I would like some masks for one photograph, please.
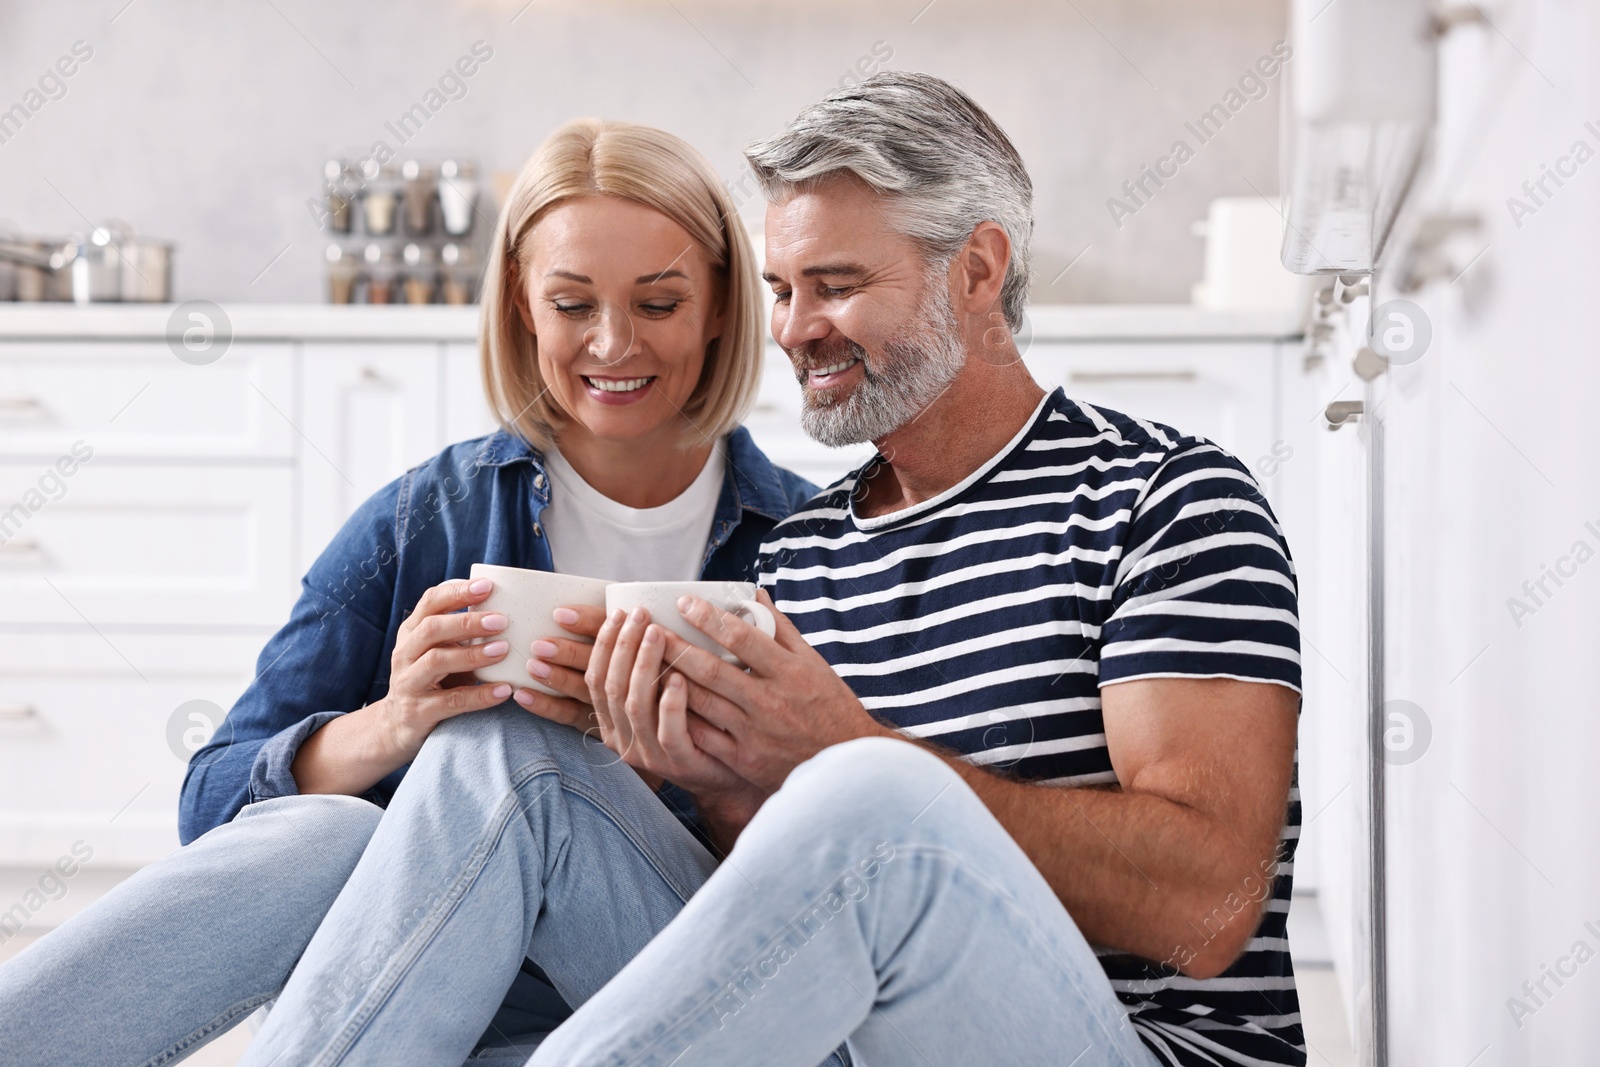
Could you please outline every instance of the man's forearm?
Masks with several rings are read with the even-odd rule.
[[[1200,975],[1224,970],[1253,933],[1272,883],[1272,856],[1256,855],[1258,850],[1213,817],[1157,795],[1102,788],[1064,788],[1035,785],[1002,778],[928,744],[959,773],[1038,868],[1090,942],[1126,951]]]

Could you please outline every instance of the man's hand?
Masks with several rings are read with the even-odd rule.
[[[771,638],[737,617],[689,595],[677,604],[684,618],[748,665],[747,672],[657,626],[649,628],[662,636],[666,662],[690,682],[687,705],[698,717],[689,719],[689,733],[697,746],[769,794],[780,787],[794,767],[830,745],[865,736],[899,736],[874,720],[848,686],[775,607],[764,589],[757,596],[775,615],[776,631]]]
[[[530,675],[566,696],[554,697],[529,689],[518,690],[516,698],[524,707],[543,718],[575,728],[597,743],[612,747],[591,700],[586,678],[592,649],[590,641],[563,639],[538,639],[530,646],[526,665]],[[559,626],[581,638],[595,639],[606,619],[604,609],[588,605],[557,608],[552,616]],[[665,779],[663,775],[630,763],[633,768],[652,790],[659,790]]]
[[[734,837],[767,795],[696,745],[688,730],[695,717],[687,707],[688,685],[664,660],[663,628],[651,625],[648,613],[642,608],[630,613],[616,611],[599,628],[593,648],[587,651],[587,668],[582,678],[595,712],[601,739],[641,774],[666,778],[691,793],[708,824],[726,827]]]

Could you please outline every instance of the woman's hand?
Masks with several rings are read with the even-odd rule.
[[[539,716],[576,728],[596,744],[614,748],[607,739],[593,705],[585,675],[590,663],[592,644],[606,619],[604,609],[587,605],[557,608],[552,617],[564,629],[589,641],[565,639],[537,640],[532,643],[527,668],[531,676],[567,696],[558,698],[530,690],[518,690],[517,701]],[[658,790],[665,779],[662,775],[630,762],[634,770],[654,790]]]
[[[388,694],[373,706],[379,711],[395,755],[403,757],[402,764],[414,758],[435,726],[446,718],[498,705],[512,694],[512,686],[504,683],[477,683],[470,672],[475,668],[499,662],[510,652],[504,639],[472,646],[461,643],[479,637],[493,637],[508,625],[505,615],[459,610],[483,602],[494,585],[489,579],[447,581],[425,591],[413,612],[400,625],[392,655]]]
[[[526,666],[530,676],[566,696],[555,697],[532,690],[519,690],[516,696],[518,702],[538,715],[588,733],[597,726],[583,674],[587,668],[592,642],[605,619],[604,609],[590,605],[557,608],[553,613],[554,622],[579,639],[536,639],[528,649],[521,650],[529,655]]]

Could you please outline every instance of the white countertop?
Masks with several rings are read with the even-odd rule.
[[[480,313],[478,307],[223,304],[236,340],[426,340],[470,342],[476,340]],[[1302,333],[1301,316],[1284,312],[1212,311],[1185,305],[1040,305],[1029,309],[1034,339],[1127,341],[1158,340],[1273,339],[1297,337]],[[34,339],[158,339],[165,336],[176,305],[89,305],[0,303],[0,341]]]

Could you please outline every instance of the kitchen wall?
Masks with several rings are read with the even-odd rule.
[[[884,67],[930,71],[960,83],[999,118],[1030,165],[1037,189],[1036,302],[1184,302],[1201,272],[1202,242],[1189,231],[1214,196],[1277,196],[1277,110],[1284,78],[1251,79],[1250,68],[1285,36],[1283,0],[1039,0],[807,0],[805,4],[723,0],[480,0],[476,2],[251,0],[231,4],[122,0],[41,4],[4,0],[0,4],[0,217],[27,232],[62,233],[114,216],[179,243],[175,298],[273,302],[322,300],[322,233],[306,202],[318,193],[322,161],[335,154],[365,155],[380,138],[402,155],[475,155],[491,169],[513,169],[555,124],[579,114],[597,114],[658,124],[689,138],[729,177],[738,177],[743,144],[779,129],[798,109],[850,77]],[[403,142],[389,128],[479,42],[493,54]],[[1188,149],[1163,166],[1170,177],[1124,192],[1182,140]]]

